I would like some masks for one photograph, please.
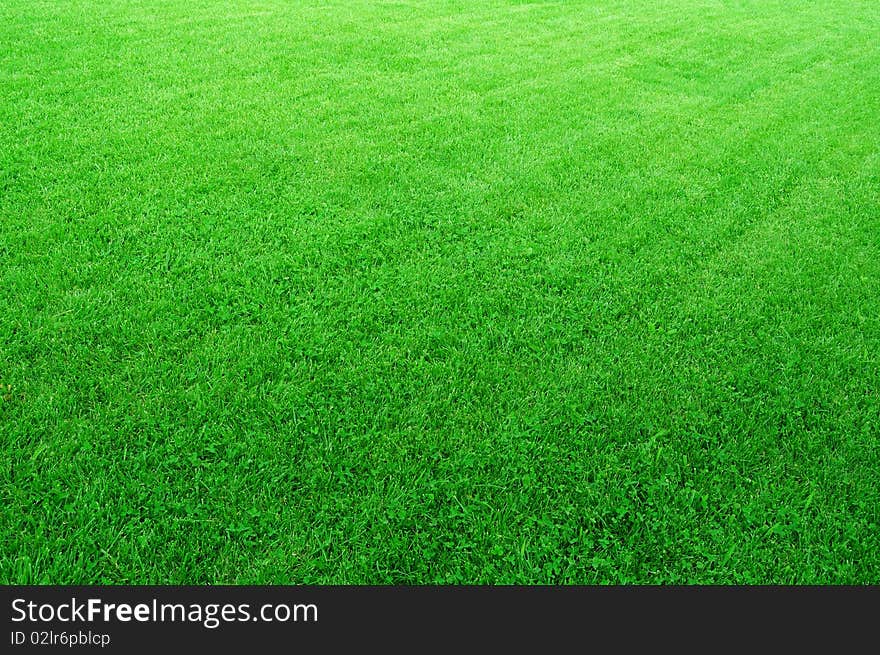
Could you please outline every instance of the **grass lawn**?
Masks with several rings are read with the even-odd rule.
[[[0,9],[0,577],[2,583],[867,583],[880,581],[880,4],[874,0],[583,0],[540,2],[491,0],[3,0]]]

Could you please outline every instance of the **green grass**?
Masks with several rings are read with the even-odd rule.
[[[531,3],[496,0],[208,0],[4,0],[0,6],[0,495],[0,581],[7,583],[880,583],[880,5],[874,0],[579,0]]]

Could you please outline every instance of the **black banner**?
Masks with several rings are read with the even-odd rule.
[[[69,587],[2,587],[6,619],[5,652],[57,649],[126,652],[160,649],[173,652],[200,648],[292,650],[371,646],[396,649],[484,645],[569,649],[570,643],[581,644],[585,650],[609,640],[620,648],[650,645],[706,646],[716,642],[789,646],[802,641],[815,646],[824,638],[838,647],[845,643],[874,645],[880,597],[879,588],[695,587]]]

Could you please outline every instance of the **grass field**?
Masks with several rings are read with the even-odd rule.
[[[880,4],[874,0],[577,0],[555,2],[382,0],[3,0],[0,9],[0,434],[3,443],[0,578],[3,583],[880,583]]]

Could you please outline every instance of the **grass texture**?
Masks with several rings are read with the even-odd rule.
[[[0,581],[10,583],[873,583],[880,581],[880,6],[875,0],[583,0],[545,2],[422,0],[4,0],[0,5],[0,531]]]

